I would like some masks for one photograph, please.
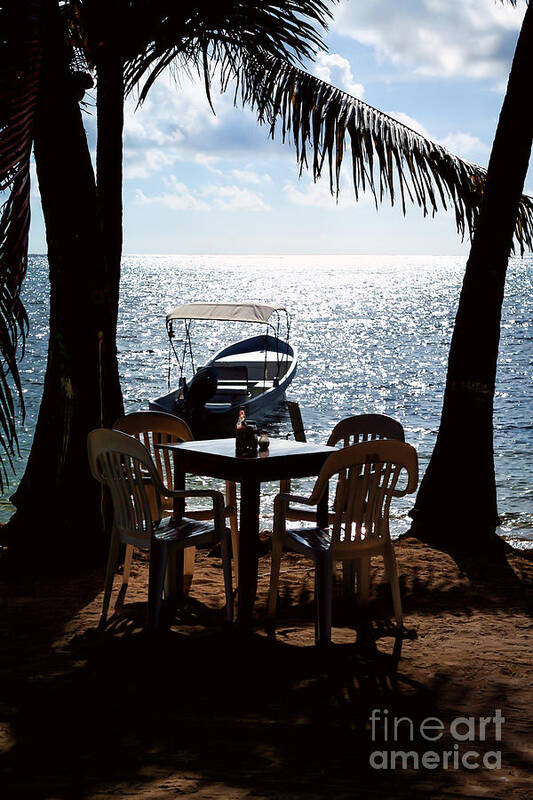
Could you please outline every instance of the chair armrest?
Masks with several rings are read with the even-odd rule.
[[[310,498],[300,496],[288,493],[279,493],[274,500],[274,520],[273,533],[275,537],[283,536],[286,530],[286,524],[287,514],[289,510],[289,502],[292,502],[309,506],[314,506],[317,504],[310,502]]]
[[[218,506],[218,510],[224,511],[224,507],[225,503],[223,494],[217,490],[172,490],[165,487],[161,493],[168,497],[179,499],[186,499],[192,497],[208,497],[212,499],[214,509]]]
[[[295,503],[307,505],[315,505],[315,503],[310,501],[310,498],[291,494],[287,493],[279,493],[275,498],[275,502],[284,503],[294,502]]]
[[[223,499],[223,496],[221,492],[217,490],[188,490],[190,489],[176,490],[165,488],[164,492],[162,492],[165,496],[181,498],[192,497],[210,497],[214,498],[219,496]]]

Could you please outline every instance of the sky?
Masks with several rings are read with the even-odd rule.
[[[214,96],[215,116],[211,110],[201,84],[182,76],[178,83],[165,76],[157,82],[140,110],[132,97],[126,104],[124,147],[124,254],[160,253],[413,254],[458,255],[468,252],[468,242],[460,242],[451,213],[443,212],[426,219],[417,207],[408,207],[406,216],[387,201],[377,211],[371,197],[365,195],[356,204],[351,181],[349,156],[344,159],[339,200],[330,196],[327,172],[315,185],[308,173],[299,174],[294,146],[270,138],[267,129],[258,125],[251,111],[233,106],[231,94]],[[504,94],[509,70],[525,7],[523,0],[516,7],[493,0],[343,0],[332,8],[334,16],[325,38],[328,50],[307,66],[309,71],[401,121],[469,161],[486,166]],[[33,180],[30,253],[47,252],[37,185]],[[94,97],[90,97],[85,122],[90,147],[96,147]],[[529,170],[525,191],[533,195],[533,169]]]

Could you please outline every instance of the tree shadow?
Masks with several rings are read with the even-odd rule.
[[[511,604],[513,608],[522,610],[531,615],[533,611],[531,591],[533,587],[531,576],[527,574],[527,568],[533,559],[533,553],[526,550],[518,550],[502,541],[502,547],[496,544],[496,549],[479,550],[446,548],[431,545],[431,550],[451,557],[457,566],[461,576],[468,583],[452,585],[444,592],[440,586],[434,593],[433,605],[429,602],[430,598],[428,592],[432,589],[424,580],[417,585],[417,569],[413,569],[414,578],[409,590],[410,599],[418,603],[414,606],[419,610],[425,605],[431,608],[462,608],[465,613],[471,613],[474,609],[505,607]],[[516,567],[522,565],[525,569],[521,570]]]
[[[115,621],[107,633],[82,637],[72,643],[72,657],[80,665],[67,676],[42,678],[25,685],[16,698],[16,713],[11,725],[19,743],[4,757],[5,787],[11,785],[22,797],[27,790],[35,800],[51,796],[70,797],[83,786],[95,789],[107,783],[119,783],[124,773],[135,783],[150,785],[161,769],[192,774],[208,784],[223,780],[230,788],[261,789],[278,797],[290,787],[314,795],[313,782],[333,770],[348,791],[353,777],[342,762],[368,745],[365,728],[369,708],[376,703],[391,706],[402,693],[396,670],[397,660],[364,647],[334,648],[326,653],[316,648],[298,648],[256,635],[242,639],[219,629],[186,635],[173,631],[151,638],[135,631],[137,613]],[[32,778],[25,770],[32,763]]]
[[[519,578],[509,562],[509,558],[518,558],[528,561],[533,561],[533,551],[515,548],[507,542],[493,529],[481,535],[472,531],[472,536],[466,531],[463,540],[454,537],[438,539],[432,536],[431,532],[423,528],[420,531],[414,521],[410,529],[398,537],[398,541],[405,542],[411,539],[421,544],[425,544],[434,551],[443,553],[452,558],[460,570],[477,586],[501,584],[510,589],[519,587]]]
[[[428,715],[448,720],[461,709],[472,714],[513,705],[512,687],[499,682],[492,686],[487,708],[472,708],[468,682],[457,680],[453,665],[427,673],[416,669],[416,644],[395,637],[389,587],[383,582],[375,583],[367,614],[361,614],[353,602],[337,598],[333,623],[342,627],[341,643],[325,649],[313,647],[313,613],[312,574],[301,569],[302,576],[282,584],[276,640],[259,632],[244,638],[223,623],[223,613],[191,598],[179,608],[168,632],[151,637],[143,633],[147,604],[142,589],[119,613],[112,616],[103,632],[96,631],[100,607],[85,608],[103,587],[102,572],[71,580],[62,592],[50,584],[42,607],[43,585],[31,596],[31,585],[24,587],[19,616],[16,591],[12,596],[9,624],[19,640],[4,666],[1,682],[6,701],[0,708],[12,740],[1,760],[3,797],[42,800],[128,794],[160,800],[198,792],[202,796],[292,798],[388,798],[466,796],[464,769],[422,774],[413,770],[375,770],[368,761],[372,752],[384,744],[372,735],[370,717],[375,709],[411,719],[415,727]],[[504,602],[507,590],[487,587],[434,583],[426,567],[414,563],[405,572],[402,589],[406,611],[437,616],[446,610],[466,616]],[[412,743],[404,727],[394,745],[424,753],[429,745],[419,737]],[[520,746],[506,741],[506,763],[527,770]],[[476,773],[493,799],[501,795],[495,773]],[[299,631],[305,625],[310,646],[295,645],[291,627]],[[85,627],[70,622],[83,607]]]
[[[404,612],[408,617],[412,614],[434,616],[448,612],[457,615],[470,616],[478,612],[506,609],[507,611],[520,612],[532,615],[533,578],[527,574],[519,575],[511,564],[495,566],[492,572],[484,568],[479,574],[473,564],[469,570],[462,570],[451,579],[441,576],[436,577],[429,574],[427,565],[419,566],[416,562],[409,565],[408,569],[400,570],[400,588]],[[337,572],[334,590],[333,609],[333,626],[357,628],[368,619],[379,621],[392,634],[395,627],[387,622],[392,614],[392,599],[390,587],[383,574],[381,564],[373,564],[371,568],[371,593],[367,607],[363,609],[359,607],[355,596],[343,597],[341,576]],[[278,624],[288,625],[312,620],[315,613],[314,596],[311,579],[301,585],[297,592],[289,582],[281,582],[277,608]]]
[[[222,624],[222,615],[195,603],[193,610],[198,626],[182,631],[183,618],[165,633],[151,637],[139,631],[143,604],[132,604],[101,633],[92,630],[71,640],[70,667],[66,672],[53,658],[46,673],[12,683],[11,726],[16,743],[1,760],[5,797],[72,798],[123,790],[147,797],[155,787],[173,788],[177,794],[223,784],[225,797],[241,796],[322,798],[333,793],[337,798],[429,796],[427,778],[419,792],[413,784],[413,771],[378,772],[369,765],[370,752],[382,746],[379,730],[373,740],[369,719],[374,709],[387,710],[391,717],[409,717],[415,725],[430,714],[446,718],[447,712],[439,707],[443,682],[453,683],[453,675],[442,673],[421,683],[402,671],[399,647],[388,653],[377,642],[392,631],[384,625],[367,626],[354,643],[321,648],[297,646],[258,634],[242,637]],[[462,775],[450,772],[440,776],[434,785],[452,791]],[[412,742],[404,730],[395,746],[427,749],[427,741]]]
[[[104,572],[102,568],[70,578],[61,577],[51,578],[43,574],[38,577],[32,575],[13,577],[0,583],[0,649],[3,653],[1,674],[9,673],[11,667],[18,669],[27,662],[29,672],[35,659],[39,660],[50,648],[81,609],[91,604],[103,588]],[[99,610],[95,606],[93,619],[96,625]],[[14,639],[17,647],[12,647]]]

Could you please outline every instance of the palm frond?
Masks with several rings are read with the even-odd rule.
[[[12,391],[12,383],[17,390],[23,414],[24,408],[17,358],[19,343],[23,349],[27,328],[27,316],[20,298],[21,287],[26,272],[30,213],[30,163],[33,124],[37,103],[41,57],[39,38],[39,24],[40,4],[39,0],[12,0],[1,5],[0,12],[0,28],[3,34],[0,40],[0,191],[9,193],[1,209],[0,228],[0,447],[10,462],[18,447]],[[6,475],[3,459],[0,474],[0,490],[4,487]]]
[[[454,209],[457,230],[462,238],[473,233],[483,195],[486,170],[449,153],[446,149],[387,115],[295,66],[323,45],[315,25],[326,26],[329,10],[321,0],[267,3],[262,0],[221,0],[216,4],[205,1],[169,9],[161,1],[149,3],[149,14],[144,3],[132,4],[136,15],[129,26],[138,33],[130,39],[133,55],[125,59],[125,84],[128,92],[143,81],[138,102],[144,100],[157,77],[167,68],[195,69],[204,80],[207,95],[210,102],[211,77],[219,71],[223,91],[234,85],[235,99],[256,109],[259,122],[270,126],[271,136],[279,127],[283,138],[295,142],[300,171],[310,167],[315,181],[321,176],[325,162],[328,166],[331,192],[338,195],[341,168],[346,148],[350,149],[354,191],[357,200],[362,192],[371,191],[377,206],[387,197],[393,205],[399,199],[404,214],[408,203],[419,205],[424,215],[433,215],[440,209]],[[515,232],[515,241],[521,253],[533,247],[533,200],[523,195]],[[138,39],[142,28],[144,40]]]
[[[125,23],[128,27],[124,39],[129,43],[124,53],[126,90],[130,91],[144,81],[139,98],[142,102],[156,78],[170,65],[176,62],[197,68],[204,77],[208,94],[213,66],[217,64],[239,64],[243,53],[267,54],[291,61],[301,62],[306,58],[312,57],[318,49],[324,49],[320,29],[325,29],[331,14],[327,3],[321,0],[219,0],[215,3],[210,0],[198,0],[193,3],[168,4],[168,0],[154,0],[150,3],[140,2],[131,4]]]
[[[371,191],[377,207],[387,197],[393,205],[399,197],[404,214],[407,202],[420,206],[424,215],[434,214],[440,209],[454,209],[458,234],[472,236],[482,200],[487,170],[449,153],[446,149],[380,111],[279,58],[267,57],[261,60],[254,58],[244,60],[238,73],[227,67],[223,74],[222,89],[227,90],[231,79],[236,79],[235,101],[255,108],[260,123],[269,125],[272,138],[279,126],[283,140],[290,138],[295,145],[300,172],[311,165],[314,181],[321,176],[325,161],[328,166],[331,192],[338,195],[341,167],[348,138],[350,145],[353,185],[357,201],[360,192]],[[515,242],[523,255],[525,249],[533,249],[533,199],[523,194],[515,231]]]
[[[66,0],[60,8],[65,34],[65,43],[68,48],[69,69],[73,90],[78,101],[82,101],[86,91],[92,88],[94,84],[93,76],[94,66],[92,59],[86,30],[83,21],[82,3],[78,0]]]

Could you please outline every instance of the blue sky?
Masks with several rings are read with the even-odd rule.
[[[406,217],[386,202],[377,212],[369,196],[355,204],[348,157],[342,170],[339,203],[330,196],[327,175],[315,185],[305,172],[299,179],[293,147],[269,139],[267,129],[259,127],[250,111],[234,108],[229,95],[215,97],[216,117],[211,112],[201,85],[183,77],[178,84],[163,78],[157,83],[141,110],[136,111],[133,99],[127,102],[125,132],[124,253],[335,253],[466,254],[469,246],[459,240],[451,214],[442,212],[433,219],[424,219],[419,208],[408,208]],[[517,8],[491,0],[344,0],[333,8],[335,16],[326,38],[328,51],[307,67],[314,73],[425,134],[467,160],[486,166],[525,5],[519,1]],[[30,253],[47,251],[37,186],[34,181]],[[95,145],[95,116],[85,116],[90,145]],[[533,180],[531,168],[525,189],[533,195]]]

